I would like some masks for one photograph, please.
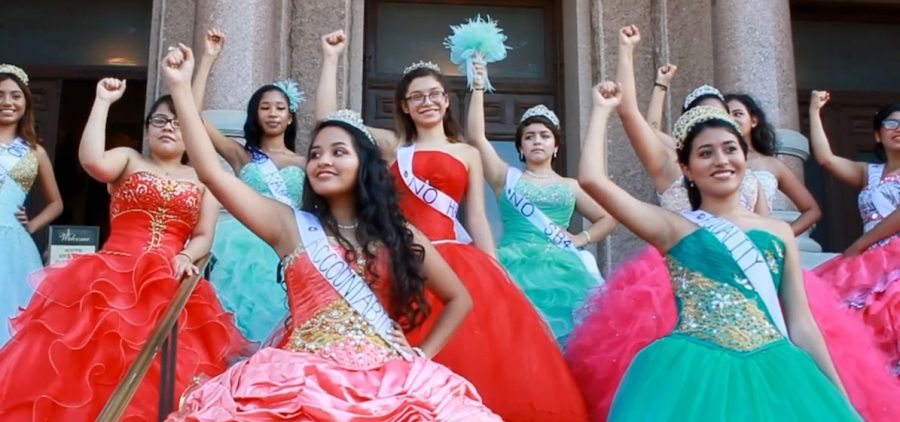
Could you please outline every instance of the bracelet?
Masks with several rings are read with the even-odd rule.
[[[485,88],[483,87],[479,88],[473,88],[473,91],[485,91]]]
[[[582,231],[581,234],[584,235],[584,236],[586,240],[586,244],[587,244],[591,243],[592,237],[591,239],[590,233],[586,230],[584,231]]]
[[[654,86],[659,87],[663,90],[666,91],[667,91],[669,87],[666,85],[655,81]]]
[[[189,259],[189,260],[192,264],[194,261],[192,257],[187,253],[183,251],[181,252],[179,252],[176,256],[180,255],[184,256]]]

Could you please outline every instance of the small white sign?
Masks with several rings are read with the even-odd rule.
[[[73,254],[87,254],[96,252],[99,246],[99,227],[93,226],[50,226],[50,235],[48,265],[53,265],[57,263],[66,261],[72,258]]]

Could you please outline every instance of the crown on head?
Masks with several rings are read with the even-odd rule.
[[[673,135],[676,139],[676,149],[680,150],[684,147],[684,143],[688,134],[696,125],[713,120],[717,120],[725,122],[729,124],[740,134],[740,127],[729,114],[720,108],[708,106],[697,106],[685,112],[677,121],[673,130]]]
[[[351,126],[357,129],[364,134],[369,141],[373,144],[376,144],[374,137],[366,127],[360,114],[352,110],[346,109],[341,109],[330,114],[321,120],[324,122],[340,122]]]
[[[520,124],[529,118],[538,116],[546,118],[548,120],[558,129],[560,128],[559,120],[556,114],[551,110],[542,104],[540,104],[530,108],[525,111],[520,119]]]
[[[285,79],[285,80],[274,82],[273,85],[281,90],[285,94],[289,101],[289,110],[292,112],[296,112],[299,108],[300,104],[305,101],[305,95],[299,88],[298,84],[293,79]]]
[[[696,88],[692,91],[686,96],[684,101],[683,108],[687,109],[694,101],[701,97],[711,95],[716,97],[724,103],[725,101],[724,97],[719,90],[712,86],[708,85],[703,85]]]
[[[441,71],[440,67],[436,64],[432,62],[428,61],[418,61],[405,68],[403,71],[404,76],[408,73],[421,68],[425,68],[430,69],[436,72],[440,73]]]
[[[27,86],[29,82],[28,76],[24,70],[14,65],[8,64],[0,64],[0,73],[6,73],[11,74],[15,76],[19,79]]]

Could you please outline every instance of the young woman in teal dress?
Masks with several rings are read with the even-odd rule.
[[[10,336],[8,319],[14,316],[20,306],[25,306],[34,291],[28,282],[28,275],[42,268],[43,262],[31,234],[47,225],[60,215],[63,208],[62,201],[48,154],[40,144],[35,130],[34,101],[28,86],[28,76],[20,67],[2,63],[0,67],[0,240],[0,273],[0,289],[3,293],[0,297],[0,346],[7,342]],[[24,201],[36,182],[47,203],[41,211],[29,218],[24,209]]]
[[[607,81],[593,90],[594,107],[578,170],[582,187],[620,222],[664,253],[677,305],[678,321],[672,333],[644,347],[632,360],[613,401],[608,420],[861,420],[847,399],[824,342],[807,303],[798,249],[789,224],[750,212],[740,205],[740,185],[747,168],[747,148],[737,125],[727,113],[713,107],[695,107],[681,116],[674,130],[678,160],[689,183],[688,190],[693,210],[678,214],[637,200],[606,177],[605,167],[605,130],[609,115],[621,96],[616,85]]]
[[[250,97],[244,126],[245,146],[226,137],[207,121],[206,127],[215,148],[239,178],[259,193],[295,208],[299,207],[305,175],[305,158],[294,151],[297,126],[295,114],[301,100],[299,91],[293,82],[279,82],[261,87]],[[287,312],[284,286],[276,282],[279,259],[272,248],[231,215],[223,215],[217,224],[212,251],[217,260],[210,277],[224,306],[235,315],[236,323],[250,340],[260,342],[265,340]],[[192,89],[197,103],[202,107],[206,84],[210,73],[224,46],[225,36],[217,30],[211,30],[206,33],[205,51],[199,62]]]
[[[590,253],[579,248],[602,239],[615,227],[615,221],[592,199],[579,186],[575,179],[562,177],[554,171],[552,165],[562,144],[559,120],[555,113],[543,105],[534,106],[523,113],[516,131],[515,144],[525,169],[521,171],[505,162],[494,149],[486,136],[484,112],[484,76],[486,69],[484,64],[476,63],[476,76],[469,106],[467,125],[467,141],[479,149],[484,169],[484,176],[496,195],[503,223],[503,235],[497,248],[497,257],[549,324],[557,340],[562,345],[574,325],[573,312],[582,306],[591,289],[603,283],[596,262]],[[576,235],[566,230],[575,210],[590,220],[592,225]]]

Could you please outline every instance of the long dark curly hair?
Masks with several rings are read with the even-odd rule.
[[[245,150],[259,149],[264,132],[259,121],[259,111],[260,103],[264,94],[270,91],[277,91],[285,96],[285,101],[289,104],[289,100],[283,90],[272,84],[268,84],[261,87],[253,94],[248,102],[246,119],[244,125]],[[284,141],[285,145],[290,151],[295,152],[295,147],[297,131],[297,118],[295,112],[290,112],[291,122],[287,127],[284,136]]]
[[[756,126],[752,128],[749,141],[755,150],[761,154],[768,156],[775,156],[777,149],[777,145],[775,132],[764,111],[755,99],[749,95],[736,93],[725,95],[726,102],[736,101],[744,105],[748,112],[751,118],[756,119]]]
[[[442,74],[432,69],[423,67],[411,71],[404,75],[398,82],[395,88],[394,97],[394,110],[395,130],[398,138],[407,143],[411,142],[416,138],[417,134],[416,126],[409,114],[403,111],[402,105],[406,100],[406,92],[413,80],[422,77],[434,77],[445,91],[446,100],[449,104],[449,97],[450,93],[446,91],[447,84]],[[446,135],[449,141],[455,143],[464,141],[459,124],[453,116],[452,111],[452,107],[448,107],[443,118],[443,127]]]
[[[313,140],[322,129],[333,126],[342,128],[351,134],[354,146],[359,156],[359,168],[355,191],[356,214],[358,223],[356,237],[361,246],[367,262],[365,272],[379,277],[375,265],[377,252],[382,246],[389,252],[391,263],[390,310],[392,318],[399,323],[404,330],[410,330],[421,324],[431,311],[425,296],[425,279],[422,269],[425,248],[414,242],[413,234],[399,208],[399,199],[391,173],[377,146],[369,140],[361,130],[343,122],[326,120],[317,124],[310,135]],[[335,234],[338,241],[348,252],[347,260],[352,262],[358,257],[349,241],[341,236],[326,199],[313,190],[308,178],[304,182],[302,209],[317,216],[325,227]]]
[[[730,123],[723,120],[715,119],[711,119],[694,125],[688,132],[682,148],[677,151],[677,157],[680,164],[687,166],[689,163],[694,139],[704,130],[708,128],[721,128],[725,129],[730,133],[736,136],[745,158],[748,152],[748,146],[745,140],[739,131]],[[693,210],[697,209],[701,206],[702,198],[699,188],[685,177],[683,182],[688,194],[688,198]]]

